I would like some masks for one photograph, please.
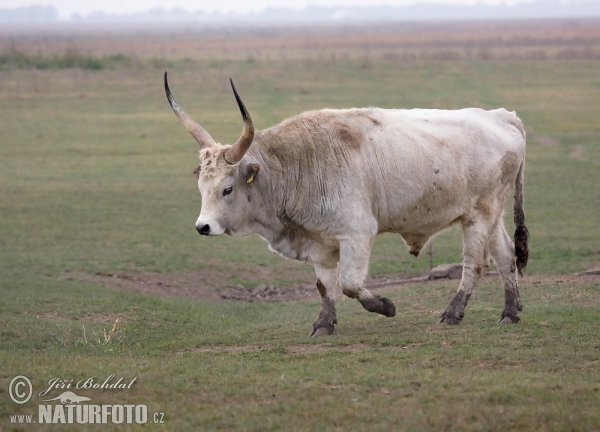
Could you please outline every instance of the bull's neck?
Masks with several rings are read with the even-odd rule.
[[[271,249],[289,258],[295,258],[290,251],[294,248],[293,239],[289,236],[289,231],[280,218],[285,212],[285,197],[286,183],[284,168],[280,160],[275,157],[268,157],[268,149],[260,142],[256,147],[252,147],[249,154],[261,167],[258,175],[263,177],[257,184],[257,191],[260,197],[255,209],[254,231],[269,243]]]

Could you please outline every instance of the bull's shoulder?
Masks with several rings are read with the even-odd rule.
[[[365,125],[376,125],[380,124],[377,118],[381,112],[386,110],[370,107],[368,108],[360,108],[338,109],[325,108],[317,110],[306,111],[302,113],[284,120],[278,125],[274,127],[278,129],[285,128],[292,128],[300,126],[320,126],[325,127],[336,124],[348,122],[354,122],[365,123]]]
[[[258,146],[267,148],[271,151],[283,151],[293,154],[303,149],[307,151],[329,148],[345,147],[358,149],[365,140],[365,135],[374,128],[385,128],[385,120],[378,109],[371,108],[327,109],[308,111],[284,120],[279,124],[257,133],[256,139]]]

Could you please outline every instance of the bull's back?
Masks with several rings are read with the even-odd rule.
[[[524,158],[525,146],[524,134],[520,120],[514,114],[502,109],[491,111],[476,109],[453,110],[371,110],[371,115],[381,123],[381,128],[371,128],[360,157],[367,166],[368,185],[374,198],[373,209],[379,219],[380,231],[392,230],[401,232],[419,230],[434,231],[448,225],[461,216],[472,203],[475,197],[492,193],[500,193],[500,186],[516,178],[519,165]]]

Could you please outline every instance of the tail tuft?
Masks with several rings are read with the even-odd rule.
[[[516,265],[520,275],[523,276],[522,270],[523,271],[527,265],[529,253],[528,246],[529,233],[527,228],[525,225],[525,216],[523,207],[524,165],[524,159],[520,165],[517,177],[515,183],[515,192],[513,205],[514,219],[516,228],[515,231],[514,238],[516,261]]]
[[[520,275],[523,276],[523,271],[527,265],[529,253],[528,246],[529,232],[525,225],[521,225],[516,228],[514,236],[515,251],[516,257],[516,265]]]

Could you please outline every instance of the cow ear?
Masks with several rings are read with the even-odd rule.
[[[251,183],[260,169],[260,165],[255,163],[248,163],[245,168],[245,172],[244,174],[246,182],[247,183]]]

